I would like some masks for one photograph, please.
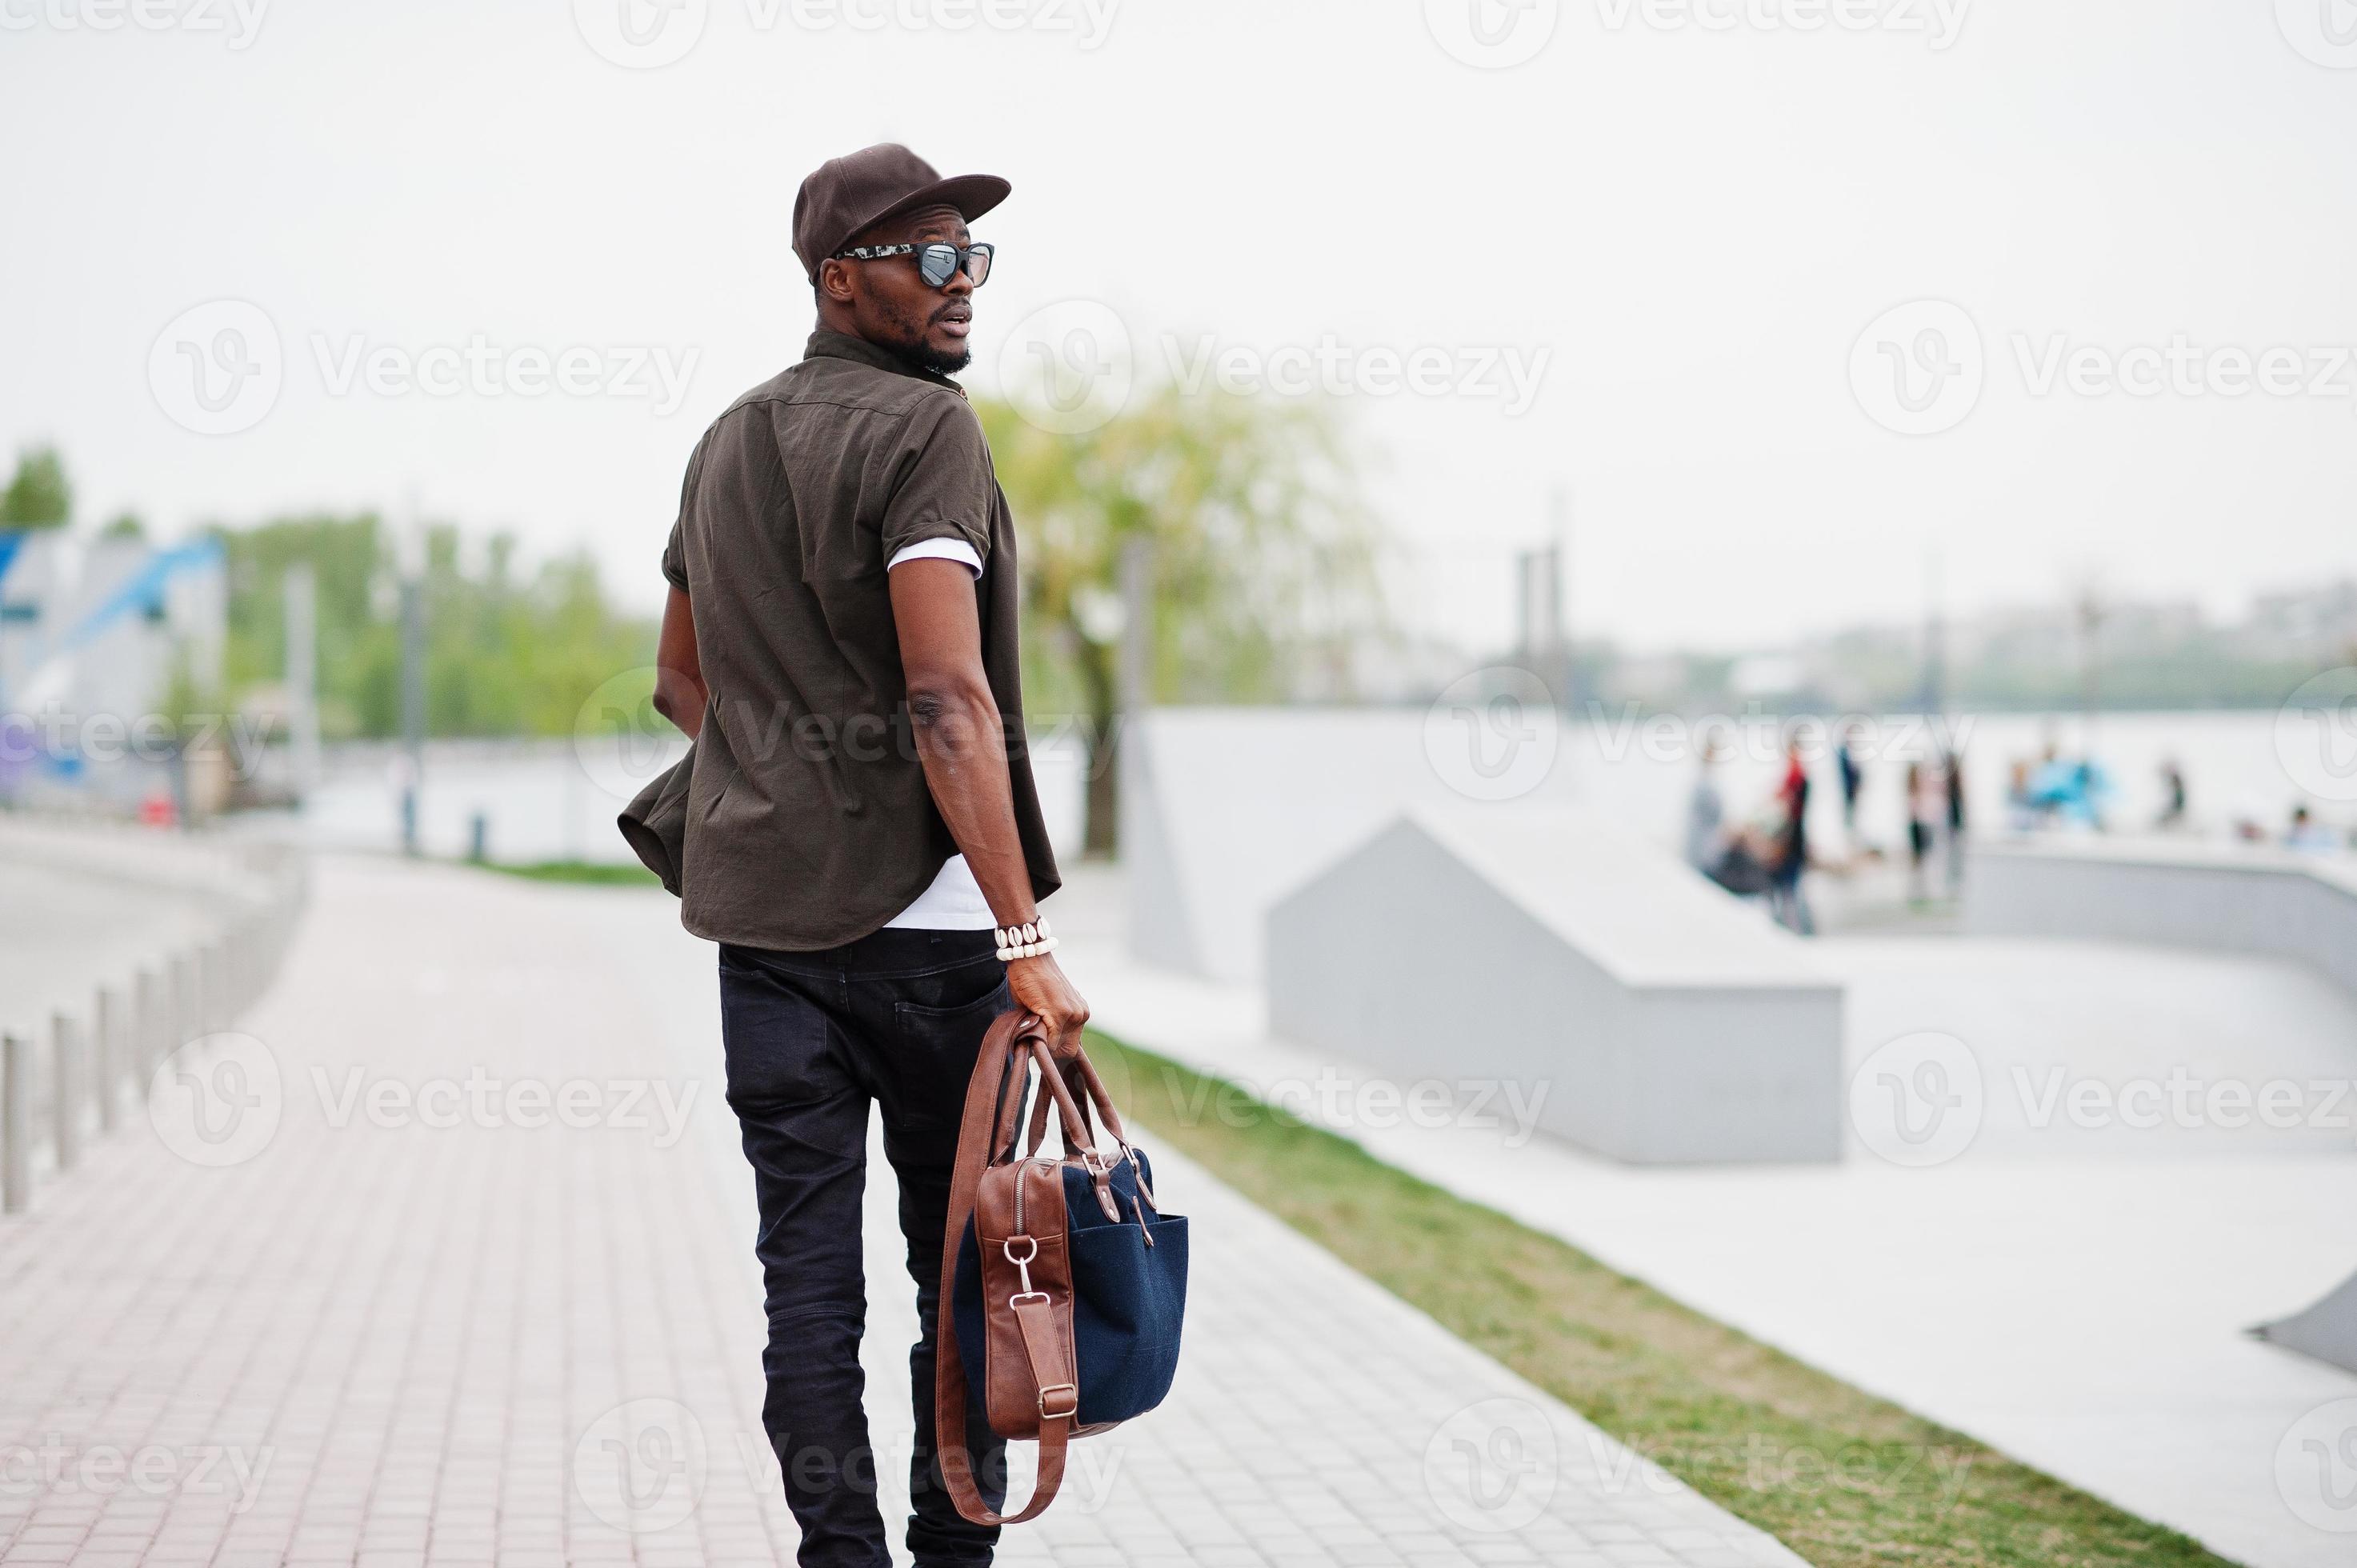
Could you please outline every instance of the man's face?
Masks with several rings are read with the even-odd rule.
[[[821,265],[821,298],[848,311],[854,335],[888,349],[911,365],[940,374],[952,373],[969,363],[973,284],[962,269],[938,290],[925,285],[913,253],[870,259],[832,258]],[[963,247],[971,242],[967,226],[956,209],[945,206],[921,209],[890,220],[854,238],[855,246],[946,242]]]

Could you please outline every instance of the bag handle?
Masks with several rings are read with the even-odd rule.
[[[953,1307],[957,1251],[972,1218],[982,1175],[995,1161],[1007,1073],[1026,1051],[1039,1063],[1046,1090],[1055,1095],[1068,1141],[1081,1115],[1047,1048],[1045,1023],[1027,1013],[1008,1012],[995,1021],[985,1038],[968,1090],[953,1168],[938,1296],[936,1337],[935,1459],[954,1505],[964,1519],[986,1526],[1025,1522],[1036,1517],[1052,1502],[1060,1486],[1077,1406],[1049,1415],[1042,1406],[1037,1481],[1032,1495],[1019,1513],[1001,1514],[987,1508],[974,1484],[966,1425],[968,1386],[957,1345]],[[1045,1390],[1071,1381],[1060,1369],[1060,1347],[1048,1299],[1043,1295],[1012,1303],[1035,1387]]]

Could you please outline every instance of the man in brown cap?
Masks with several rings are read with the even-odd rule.
[[[985,1028],[1000,1011],[1017,1004],[1046,1019],[1062,1049],[1075,1047],[1088,1009],[1058,968],[1037,904],[1060,885],[1023,742],[1015,532],[978,420],[950,375],[968,363],[973,298],[991,263],[967,226],[1006,198],[1008,183],[985,175],[945,179],[907,148],[886,144],[827,162],[803,182],[794,208],[793,243],[816,295],[818,323],[800,362],[739,398],[707,431],[692,457],[662,566],[671,587],[661,639],[656,706],[694,739],[678,865],[684,925],[718,944],[727,1090],[756,1177],[769,1324],[764,1420],[802,1534],[803,1568],[888,1568],[856,1354],[865,1322],[860,1222],[870,1101],[879,1107],[923,1334],[910,1357],[916,1427],[908,1545],[918,1565],[987,1563],[996,1533],[959,1517],[932,1462],[934,1330],[950,1176],[964,1093]],[[1004,1498],[1003,1445],[989,1441],[974,1456],[993,1508]]]

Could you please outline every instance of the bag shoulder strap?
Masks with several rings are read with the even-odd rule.
[[[1043,1403],[1037,1481],[1032,1495],[1019,1513],[996,1513],[983,1501],[974,1479],[966,1424],[968,1385],[957,1344],[953,1310],[955,1273],[960,1244],[972,1219],[981,1179],[996,1156],[1003,1095],[1009,1069],[1030,1055],[1039,1058],[1044,1078],[1054,1078],[1039,1019],[1012,1011],[997,1018],[985,1036],[965,1101],[952,1176],[938,1295],[936,1343],[935,1455],[945,1484],[961,1516],[980,1525],[1028,1522],[1048,1508],[1060,1487],[1067,1447],[1077,1415],[1077,1388],[1071,1409],[1049,1414]],[[1050,1302],[1044,1296],[1017,1299],[1012,1306],[1037,1388],[1069,1385]],[[1060,1110],[1071,1107],[1059,1082]],[[1072,1136],[1070,1116],[1064,1130]]]

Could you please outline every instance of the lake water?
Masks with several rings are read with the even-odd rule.
[[[490,857],[508,863],[565,859],[621,864],[631,859],[613,818],[641,784],[679,755],[681,743],[640,738],[632,743],[436,741],[426,747],[420,834],[427,854],[453,858],[468,853],[475,817],[483,817]],[[2324,822],[2357,829],[2357,804],[2302,791],[2276,746],[2276,714],[2271,711],[2098,714],[2093,749],[2115,784],[2108,822],[2120,831],[2147,827],[2162,807],[2161,763],[2174,757],[2188,777],[2193,830],[2222,834],[2238,815],[2279,832],[2295,803],[2306,799]],[[1685,725],[1572,722],[1563,727],[1555,764],[1571,796],[1663,843],[1675,843],[1695,768]],[[296,816],[269,825],[315,846],[391,851],[400,840],[393,747],[371,742],[328,748],[322,782]],[[2081,751],[2087,728],[2077,715],[2003,714],[1964,715],[1949,722],[1964,750],[1970,820],[1990,827],[2003,822],[2009,764],[2037,757],[2050,739],[2067,757]],[[1903,753],[1920,751],[1928,736],[1920,719],[1876,720],[1861,803],[1861,830],[1870,841],[1892,846],[1904,841]],[[1034,768],[1058,854],[1076,857],[1082,838],[1082,754],[1068,734],[1034,742]],[[1745,816],[1771,792],[1781,771],[1771,740],[1735,747],[1720,773],[1730,815]],[[1838,792],[1830,761],[1813,763],[1813,832],[1826,846],[1840,844]],[[1314,780],[1287,779],[1281,788],[1314,788]]]

